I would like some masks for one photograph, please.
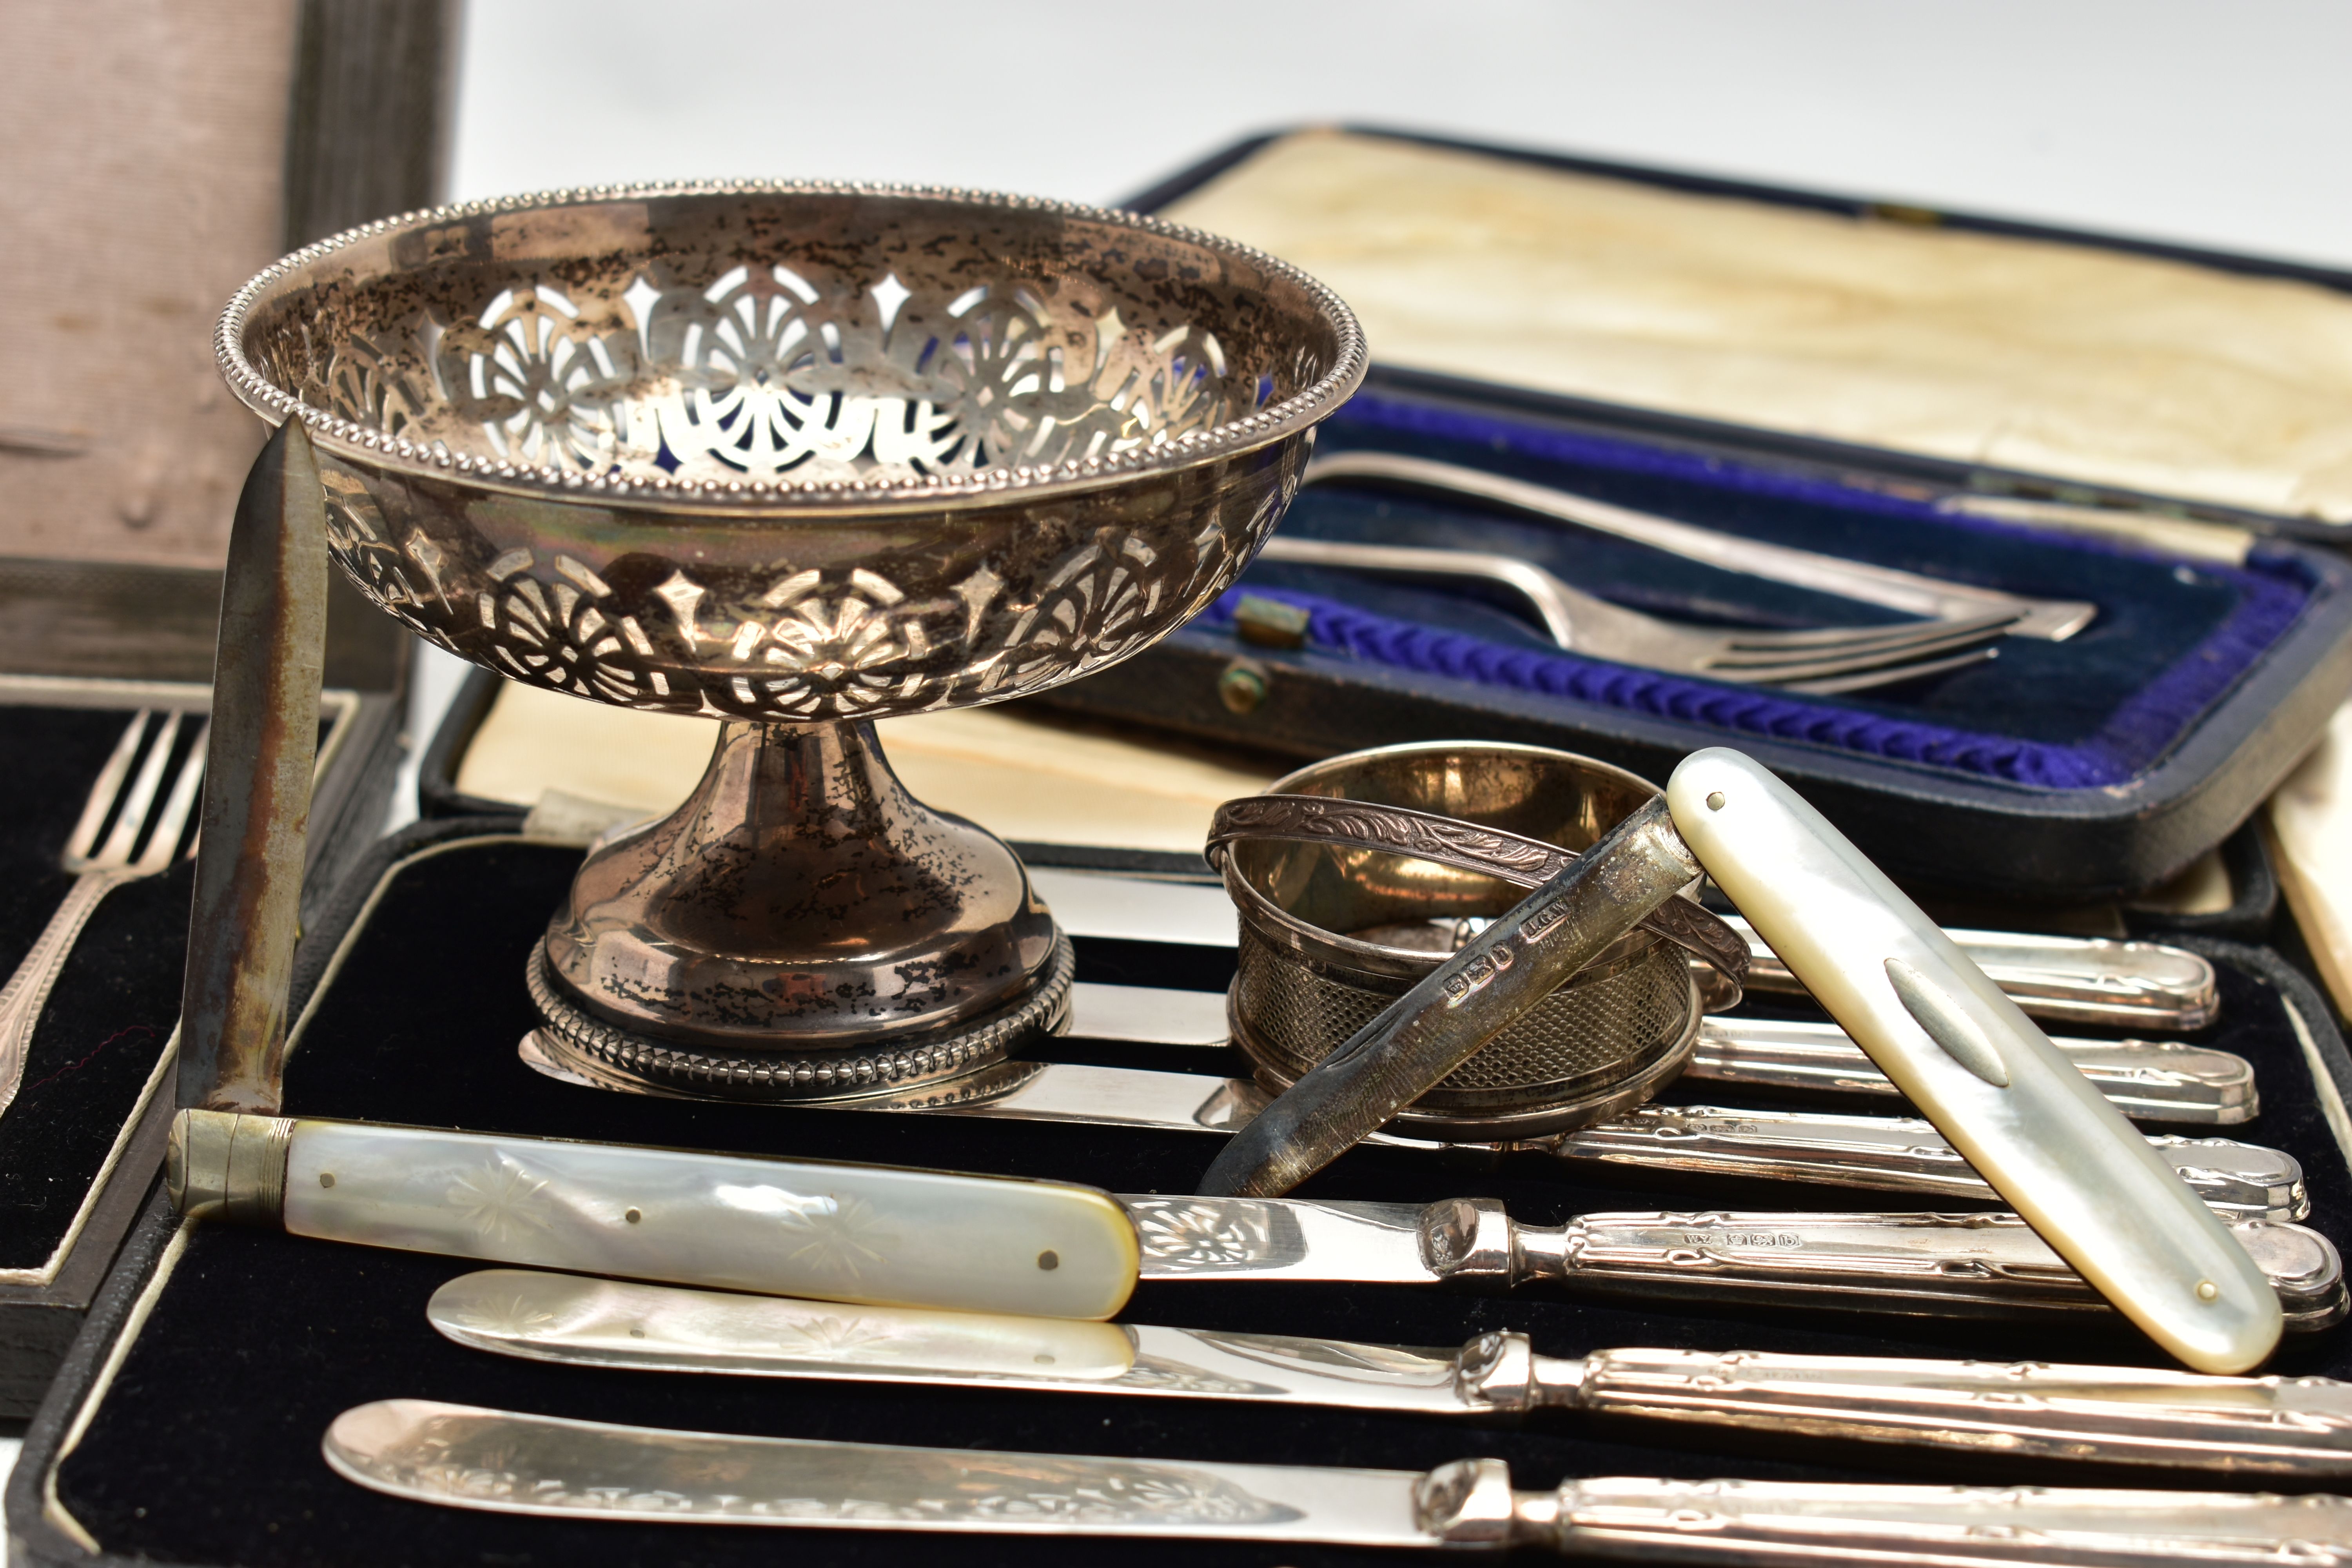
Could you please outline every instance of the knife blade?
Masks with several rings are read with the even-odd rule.
[[[1603,1350],[1578,1359],[1538,1355],[1525,1334],[1491,1331],[1452,1350],[1365,1344],[1306,1337],[870,1307],[716,1292],[509,1269],[467,1273],[443,1285],[427,1302],[427,1321],[452,1342],[490,1352],[557,1363],[745,1376],[801,1377],[1308,1405],[1428,1415],[1477,1417],[1554,1410],[2019,1456],[2312,1478],[2352,1473],[2352,1386],[2327,1379],[2226,1378],[2133,1368],[1643,1349]]]
[[[322,1436],[323,1460],[347,1481],[403,1499],[488,1511],[565,1518],[1037,1535],[1144,1536],[1453,1549],[1538,1545],[1578,1554],[1778,1568],[1835,1560],[1854,1564],[2064,1563],[2094,1568],[2295,1562],[2323,1567],[2352,1561],[2352,1501],[2323,1495],[2286,1498],[2263,1494],[1621,1479],[1568,1481],[1555,1491],[1517,1492],[1502,1460],[1461,1460],[1426,1473],[941,1449],[652,1429],[417,1400],[385,1400],[344,1411]]]
[[[1506,1144],[1448,1144],[1378,1131],[1362,1141],[1375,1146],[1431,1152],[1525,1152],[1671,1170],[1694,1175],[1817,1183],[1978,1202],[1995,1201],[1991,1191],[1929,1123],[1914,1118],[1877,1118],[1784,1110],[1650,1106],[1578,1131]],[[801,1108],[946,1114],[1192,1132],[1232,1132],[1259,1112],[1269,1097],[1249,1081],[1117,1067],[1018,1061],[996,1064],[961,1079],[901,1093],[804,1105]],[[2148,1139],[2208,1205],[2232,1218],[2305,1219],[2311,1208],[2299,1162],[2281,1152],[2231,1140]],[[588,1064],[553,1057],[534,1036],[526,1036],[519,1055],[536,1070],[564,1081],[602,1088]]]
[[[2051,1043],[2131,1120],[2163,1123],[2234,1125],[2259,1115],[2260,1103],[2251,1063],[2237,1054],[2177,1041],[2053,1037]],[[1732,1016],[1704,1018],[1683,1079],[1761,1088],[1893,1098],[1900,1091],[1835,1023]],[[1226,994],[1081,981],[1073,986],[1066,1037],[1076,1039],[1215,1049],[1230,1044]]]
[[[257,457],[238,500],[225,573],[179,1037],[176,1089],[179,1104],[237,1110],[274,1110],[279,1095],[323,673],[328,562],[323,494],[310,442],[299,420],[286,419]]]

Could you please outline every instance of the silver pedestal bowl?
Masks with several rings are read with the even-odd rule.
[[[1141,650],[1208,605],[1237,575],[1293,498],[1314,430],[1362,378],[1364,342],[1345,305],[1296,268],[1241,246],[1135,216],[962,192],[793,184],[685,185],[576,192],[454,206],[369,226],[290,256],[241,289],[222,317],[216,348],[231,387],[266,420],[303,419],[318,450],[334,558],[379,605],[431,642],[512,679],[604,703],[725,720],[709,773],[678,812],[593,849],[527,966],[550,1046],[605,1079],[726,1097],[819,1098],[906,1087],[982,1067],[1065,1005],[1071,953],[1013,853],[982,828],[916,802],[892,774],[871,729],[876,719],[999,701],[1074,679]]]

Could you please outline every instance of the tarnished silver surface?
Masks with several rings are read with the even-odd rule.
[[[1860,691],[1953,671],[1995,657],[1991,647],[2016,621],[2017,612],[2005,608],[1957,620],[1943,619],[1794,630],[1706,626],[1662,618],[1581,592],[1553,574],[1515,555],[1456,549],[1277,536],[1265,544],[1261,557],[1269,562],[1416,580],[1467,578],[1509,588],[1525,601],[1558,647],[1614,662],[1738,684],[1766,685],[1816,694]]]
[[[181,1109],[172,1122],[166,1148],[165,1191],[175,1211],[184,1215],[274,1228],[282,1222],[287,1172],[294,1121],[279,1117],[199,1108]]]
[[[458,204],[355,228],[290,255],[246,284],[223,312],[215,349],[232,389],[271,423],[299,416],[329,454],[422,479],[454,471],[515,496],[651,495],[721,516],[775,500],[853,511],[987,496],[1052,500],[1136,474],[1164,473],[1303,432],[1361,378],[1365,343],[1343,303],[1297,268],[1243,245],[1139,215],[964,190],[790,182],[700,182],[558,192]]]
[[[416,1400],[387,1400],[344,1411],[323,1436],[324,1460],[347,1480],[404,1499],[482,1510],[570,1518],[1023,1534],[1143,1536],[1458,1549],[1543,1546],[1574,1555],[1784,1568],[1829,1561],[1859,1564],[2062,1563],[2103,1568],[2166,1564],[2337,1564],[2352,1560],[2352,1502],[2328,1496],[1732,1481],[1570,1480],[1553,1492],[1516,1492],[1502,1460],[1458,1460],[1425,1474],[908,1447],[640,1428]]]
[[[1142,1238],[1144,1279],[1250,1277],[1394,1283],[1458,1281],[1508,1288],[1537,1281],[1654,1300],[1684,1299],[1960,1317],[2112,1311],[2107,1302],[2013,1214],[1623,1213],[1586,1215],[1558,1227],[1519,1224],[1491,1199],[1451,1199],[1423,1205],[1337,1201],[1122,1195]],[[2247,1220],[2226,1226],[2274,1289],[2290,1329],[2308,1332],[2343,1321],[2347,1307],[2342,1262],[2325,1237],[2298,1225]]]
[[[2232,1053],[2176,1041],[2053,1037],[2052,1043],[2131,1119],[2149,1122],[2228,1127],[2259,1115],[2261,1102],[2250,1062]],[[1738,1085],[1893,1099],[1899,1091],[1835,1023],[1738,1016],[1703,1018],[1683,1079]],[[1214,1048],[1231,1043],[1226,994],[1080,982],[1073,987],[1068,1034],[1077,1038]]]
[[[650,187],[467,204],[357,229],[284,259],[241,289],[222,318],[216,346],[232,388],[272,424],[299,416],[318,444],[336,555],[380,603],[427,638],[513,678],[628,706],[793,723],[886,716],[1012,696],[1067,679],[1136,650],[1205,605],[1240,569],[1295,490],[1308,432],[1361,378],[1363,341],[1344,304],[1296,269],[1244,247],[1132,216],[960,192],[759,184]]]
[[[1469,497],[1515,510],[1549,517],[1731,571],[1925,616],[1955,619],[2006,611],[2018,616],[2006,629],[2007,635],[2063,641],[2089,626],[2098,614],[2095,604],[2031,597],[1804,551],[1652,515],[1507,476],[1399,453],[1349,451],[1328,454],[1310,466],[1305,483],[1373,481]]]
[[[1231,1003],[1234,1038],[1277,1083],[1294,1080],[1447,962],[1454,950],[1408,941],[1427,921],[1489,921],[1514,909],[1528,887],[1577,863],[1561,850],[1585,850],[1656,796],[1655,786],[1622,770],[1546,748],[1481,742],[1433,742],[1387,747],[1326,760],[1276,781],[1269,793],[1398,808],[1462,824],[1460,835],[1480,842],[1529,844],[1509,876],[1465,869],[1446,848],[1455,836],[1433,826],[1381,848],[1352,840],[1340,818],[1292,816],[1297,837],[1232,837],[1213,851],[1239,918],[1238,966]],[[1681,971],[1682,947],[1663,942],[1647,923],[1604,947],[1580,973],[1486,1042],[1465,1065],[1423,1093],[1396,1121],[1399,1130],[1449,1138],[1521,1136],[1598,1120],[1628,1104],[1627,1085],[1645,1098],[1685,1055],[1696,1000]]]
[[[1697,879],[1698,865],[1675,830],[1664,798],[1654,797],[1610,829],[1587,855],[1530,893],[1333,1049],[1310,1065],[1220,1151],[1199,1184],[1204,1194],[1270,1196],[1286,1193],[1470,1064],[1489,1040],[1528,1015],[1570,980],[1633,932],[1639,921]],[[1596,1113],[1649,1095],[1669,1074],[1654,1058],[1622,1061],[1615,1098],[1587,1103]],[[1698,1015],[1695,994],[1685,1009],[1685,1026]],[[1506,1103],[1508,1121],[1527,1107]]]
[[[1507,1151],[1649,1165],[1699,1176],[1780,1180],[1990,1202],[1996,1196],[1929,1124],[1915,1119],[1854,1117],[1780,1110],[1717,1110],[1654,1107],[1572,1134],[1507,1142],[1441,1142],[1379,1131],[1361,1141],[1381,1147],[1492,1154]],[[1178,1131],[1233,1132],[1258,1114],[1270,1100],[1265,1090],[1246,1080],[1083,1064],[1005,1061],[941,1082],[825,1101],[827,1108],[867,1111],[922,1112]],[[2231,1141],[2150,1138],[2192,1188],[2226,1218],[2302,1219],[2310,1210],[2299,1163],[2282,1152]],[[548,1051],[541,1031],[525,1037],[518,1055],[535,1070],[563,1080],[599,1088],[595,1064]]]
[[[2210,961],[2186,950],[2155,942],[1954,929],[1945,934],[2031,1017],[2063,1025],[2186,1033],[2204,1027],[2221,1014],[2217,978]],[[1749,941],[1752,958],[1748,983],[1758,990],[1801,994],[1805,990],[1748,922],[1734,915],[1727,921]]]
[[[2137,1121],[2222,1126],[2244,1122],[2259,1113],[2260,1100],[2251,1063],[2232,1053],[2176,1041],[2054,1037],[2052,1042],[2123,1114]],[[1736,1017],[1705,1019],[1684,1076],[1720,1083],[1892,1098],[1900,1092],[1842,1028],[1833,1023]],[[1083,1033],[1083,1007],[1074,1018],[1073,1033]],[[1200,1033],[1196,1026],[1182,1030],[1189,1036]]]
[[[758,184],[632,187],[468,204],[371,225],[295,254],[253,279],[223,314],[216,348],[233,389],[268,421],[299,420],[316,438],[331,551],[363,590],[420,636],[513,679],[625,707],[735,720],[688,805],[594,855],[546,943],[554,981],[610,1027],[716,1062],[731,1091],[794,1092],[774,1055],[915,1043],[1015,1008],[1040,984],[1052,946],[1050,920],[1001,842],[907,797],[861,725],[877,718],[998,701],[1072,679],[1139,651],[1207,605],[1241,571],[1294,494],[1313,429],[1361,380],[1364,342],[1344,304],[1296,269],[1246,247],[1134,216],[956,191]],[[709,1076],[629,1070],[691,1089]]]
[[[272,436],[247,475],[236,509],[224,581],[198,837],[177,1047],[176,1091],[179,1104],[240,1111],[273,1111],[278,1105],[321,701],[328,578],[319,487],[325,462],[301,428],[293,426]]]
[[[633,1033],[696,1047],[723,1043],[745,1054],[856,1046],[966,1023],[1033,988],[1055,953],[1056,931],[1047,908],[1031,893],[1020,859],[991,833],[918,803],[887,768],[869,721],[814,726],[733,722],[722,728],[709,771],[678,811],[591,850],[542,944],[549,970],[593,1015]],[[651,1065],[669,1058],[640,1052],[650,1076],[675,1076]]]
[[[1303,1404],[1438,1416],[1517,1414],[1548,1408],[1743,1427],[1796,1436],[2315,1479],[2352,1472],[2352,1386],[2322,1378],[2221,1378],[2134,1368],[1630,1349],[1565,1359],[1538,1355],[1524,1334],[1488,1332],[1456,1349],[1424,1349],[1290,1336],[849,1306],[515,1270],[485,1270],[449,1280],[427,1303],[427,1319],[444,1336],[477,1350],[561,1363],[737,1375],[805,1377]]]
[[[1212,865],[1221,867],[1233,844],[1258,839],[1318,844],[1339,849],[1402,856],[1486,876],[1499,863],[1517,868],[1522,885],[1532,886],[1563,872],[1581,853],[1444,816],[1381,802],[1276,790],[1224,802],[1213,816],[1204,851]],[[1690,900],[1678,900],[1648,913],[1636,924],[1719,969],[1736,987],[1751,962],[1748,937]],[[1309,769],[1315,778],[1327,784],[1347,780],[1360,753]],[[1583,768],[1562,768],[1563,783],[1591,787],[1584,775],[1601,766],[1579,758]],[[1417,951],[1452,951],[1476,933],[1466,931],[1447,948],[1433,948],[1427,938],[1402,942]]]
[[[602,1087],[636,1093],[678,1092],[690,1097],[779,1101],[822,1101],[954,1079],[1002,1059],[1013,1045],[1053,1029],[1066,1012],[1076,955],[1068,940],[1052,934],[1052,945],[1029,990],[994,1010],[917,1034],[889,1033],[874,1039],[819,1040],[799,1048],[717,1051],[701,1045],[647,1037],[605,1024],[551,982],[543,948],[530,952],[525,984],[546,1023],[536,1034],[547,1056]]]

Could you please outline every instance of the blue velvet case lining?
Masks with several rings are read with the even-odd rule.
[[[1525,620],[1465,594],[1261,563],[1203,618],[1229,623],[1242,592],[1262,593],[1307,608],[1313,646],[1369,662],[1706,726],[1726,737],[1761,736],[2049,790],[2093,789],[2122,783],[2152,767],[2279,639],[2308,605],[2315,585],[2294,552],[2258,546],[2242,568],[2183,563],[2116,546],[1939,512],[1927,503],[1710,457],[1457,408],[1366,393],[1325,427],[1324,450],[1376,447],[1475,466],[1714,528],[1967,582],[2099,603],[2099,620],[2063,645],[2007,637],[1996,660],[1948,676],[1874,693],[1817,698],[1622,666],[1559,650]],[[1804,625],[1895,620],[1893,614],[1703,566],[1559,524],[1517,518],[1478,505],[1354,486],[1308,488],[1284,526],[1286,533],[1496,550],[1536,561],[1590,593],[1673,617]]]

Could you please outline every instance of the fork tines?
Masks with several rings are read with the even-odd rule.
[[[162,715],[144,708],[133,714],[96,780],[63,853],[64,868],[73,871],[122,868],[148,874],[167,868],[184,839],[203,779],[209,724],[198,722],[186,747],[182,747],[184,714],[176,710]],[[168,792],[163,792],[163,780],[176,753],[182,761]]]
[[[1887,671],[1901,668],[1906,679],[1940,673],[1997,657],[1993,645],[2018,618],[2014,612],[1995,612],[1978,616],[1947,621],[1909,621],[1875,628],[1823,628],[1816,632],[1771,632],[1748,641],[1734,632],[1720,651],[1704,662],[1704,671],[1717,679],[1769,684],[1790,689],[1824,694],[1885,684]]]

